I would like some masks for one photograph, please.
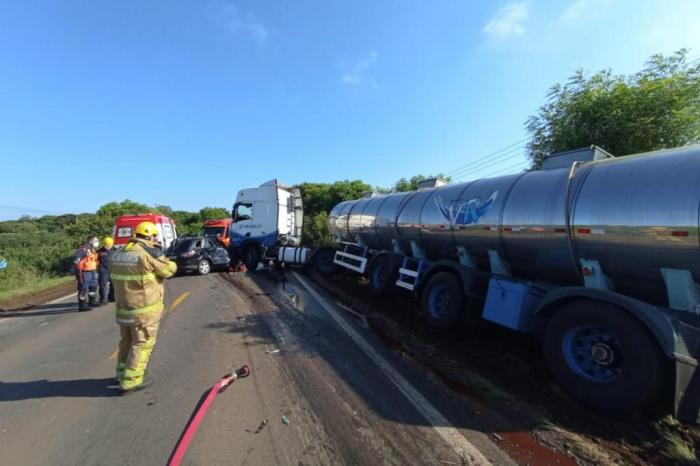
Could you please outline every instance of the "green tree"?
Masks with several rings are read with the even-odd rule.
[[[154,212],[155,209],[144,204],[138,203],[127,199],[120,202],[110,202],[101,206],[95,214],[115,219],[121,215],[134,214],[132,215],[145,214],[150,212]]]
[[[300,188],[305,212],[307,216],[312,216],[322,212],[328,212],[337,204],[346,200],[357,199],[361,197],[366,193],[372,190],[371,186],[359,180],[345,180],[332,183],[303,183],[297,186]]]
[[[199,210],[199,214],[202,221],[209,220],[215,220],[222,219],[230,217],[230,211],[224,208],[220,207],[205,207]]]
[[[202,220],[198,212],[178,211],[177,210],[172,212],[172,218],[175,222],[177,229],[179,235],[196,235],[201,229]]]
[[[688,62],[688,50],[683,49],[670,56],[653,55],[647,62],[643,70],[631,76],[614,76],[609,69],[588,76],[581,70],[574,73],[565,84],[556,84],[550,88],[547,103],[541,106],[536,114],[529,117],[526,122],[526,128],[531,138],[528,147],[529,156],[537,166],[547,154],[589,146],[595,144],[617,156],[686,145],[700,141],[700,62]]]
[[[329,232],[328,219],[328,212],[323,211],[311,216],[308,216],[305,220],[302,237],[303,244],[309,246],[327,246],[333,244],[333,239]]]
[[[342,201],[361,198],[365,193],[372,191],[371,186],[359,180],[347,180],[331,183],[303,183],[298,186],[301,191],[305,215],[302,241],[308,246],[330,245],[333,241],[328,229],[328,214],[333,207]]]
[[[153,209],[153,211],[171,218],[173,217],[173,210],[170,206],[164,205],[155,205]]]
[[[451,181],[451,177],[446,176],[440,173],[436,175],[421,175],[421,174],[413,176],[409,179],[404,178],[400,178],[394,185],[392,189],[393,192],[400,192],[413,191],[417,189],[420,182],[429,179],[435,178],[439,178],[445,181]]]

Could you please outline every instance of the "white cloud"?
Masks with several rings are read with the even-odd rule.
[[[611,0],[575,0],[562,12],[557,21],[557,25],[561,26],[570,24],[577,21],[588,20],[595,16],[600,14],[609,4]]]
[[[352,86],[361,85],[365,83],[368,83],[377,88],[378,84],[369,74],[370,69],[377,63],[379,56],[378,52],[372,50],[368,55],[357,60],[349,64],[344,66],[344,70],[340,78],[340,82],[345,85]]]
[[[216,2],[210,5],[210,14],[230,32],[233,36],[243,36],[252,40],[260,46],[265,45],[270,35],[270,30],[257,18],[253,14],[241,12],[239,8],[232,2]]]
[[[527,20],[529,12],[529,6],[527,2],[515,2],[506,5],[499,9],[496,14],[483,28],[483,32],[491,43],[502,43],[516,38],[521,37],[525,34],[525,21]]]

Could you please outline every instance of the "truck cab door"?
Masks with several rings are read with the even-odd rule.
[[[230,228],[230,237],[233,245],[236,246],[240,245],[246,238],[253,236],[252,225],[253,227],[253,202],[248,201],[246,202],[238,202],[234,205],[232,213],[232,222]]]

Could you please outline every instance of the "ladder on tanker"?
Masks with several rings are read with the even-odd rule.
[[[413,292],[419,283],[420,276],[424,269],[425,261],[421,259],[405,256],[402,265],[399,269],[399,274],[398,279],[395,285]]]
[[[357,244],[344,242],[342,251],[336,251],[334,258],[334,263],[337,265],[362,274],[365,270],[367,265],[369,249],[365,246],[361,246]]]

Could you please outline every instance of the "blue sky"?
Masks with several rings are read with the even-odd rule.
[[[204,0],[156,2],[73,1],[51,2],[24,0],[4,3],[0,19],[0,220],[50,212],[88,212],[109,201],[129,198],[150,204],[166,204],[178,209],[196,210],[205,205],[230,207],[237,190],[275,178],[287,184],[359,178],[373,185],[389,186],[400,177],[421,173],[448,172],[524,138],[524,120],[543,102],[549,85],[563,80],[579,67],[592,71],[609,67],[622,74],[637,71],[649,55],[689,47],[693,58],[700,56],[700,0],[532,0],[509,2],[455,0],[432,2],[362,0],[289,2]],[[526,164],[516,144],[512,156],[497,164],[463,173],[463,179],[515,171]]]

